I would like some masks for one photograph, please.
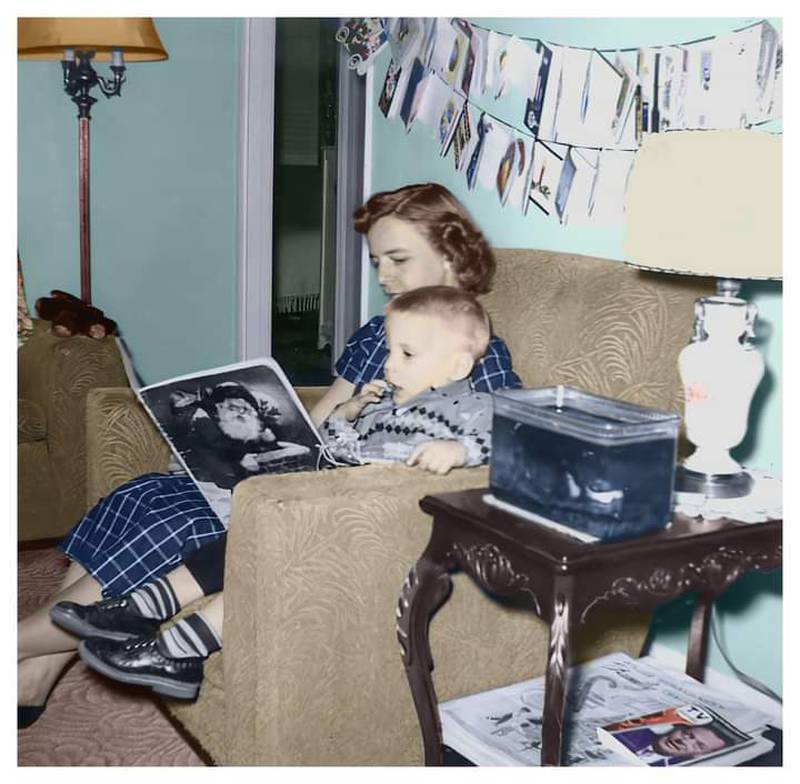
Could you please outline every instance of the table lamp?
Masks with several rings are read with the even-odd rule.
[[[78,107],[79,141],[79,204],[81,300],[91,304],[89,189],[89,123],[91,106],[98,100],[89,93],[96,85],[106,97],[120,95],[122,85],[125,81],[125,61],[150,61],[167,59],[167,53],[160,40],[151,18],[41,18],[18,18],[18,57],[22,59],[43,60],[61,60],[65,91]],[[111,61],[112,78],[107,79],[97,74],[92,65],[91,60]]]
[[[751,399],[764,373],[764,361],[752,344],[757,308],[738,296],[742,279],[770,280],[781,279],[781,136],[755,130],[677,131],[649,135],[637,153],[626,193],[624,249],[627,263],[647,270],[716,277],[716,295],[696,300],[693,338],[679,355],[679,369],[684,389],[686,435],[696,448],[676,472],[676,490],[718,498],[735,498],[749,494],[753,479],[728,452],[742,441],[746,432]]]

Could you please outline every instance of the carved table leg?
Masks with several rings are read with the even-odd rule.
[[[686,670],[688,675],[700,681],[704,681],[704,672],[707,653],[709,625],[715,595],[709,592],[698,595],[692,617],[689,636]]]
[[[425,766],[442,765],[442,736],[438,710],[438,703],[431,676],[433,665],[430,649],[428,632],[431,617],[448,596],[451,586],[451,581],[446,569],[424,554],[411,570],[403,585],[397,608],[397,636],[401,646],[404,666],[417,713],[423,738]]]
[[[570,661],[570,606],[568,597],[558,591],[555,595],[553,616],[551,620],[547,667],[545,681],[545,692],[542,733],[542,750],[541,765],[556,766],[561,765],[561,753],[563,718],[565,706],[566,688],[565,680]]]

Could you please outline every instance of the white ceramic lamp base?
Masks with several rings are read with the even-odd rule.
[[[752,487],[752,479],[730,455],[729,450],[741,442],[746,432],[751,400],[764,372],[764,360],[746,339],[751,337],[756,313],[755,307],[734,296],[716,296],[697,300],[695,307],[695,332],[692,342],[684,348],[679,357],[679,368],[684,387],[686,436],[697,448],[678,469],[676,476],[676,491],[701,493],[709,497],[730,498],[746,495]]]

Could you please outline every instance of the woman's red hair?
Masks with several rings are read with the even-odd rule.
[[[467,211],[449,190],[435,182],[405,186],[396,190],[376,193],[354,213],[354,227],[357,232],[364,234],[381,218],[391,216],[408,222],[418,227],[432,247],[449,261],[461,289],[474,294],[482,294],[490,290],[495,268],[495,259],[486,239]]]

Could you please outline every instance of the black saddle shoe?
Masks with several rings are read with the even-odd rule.
[[[87,605],[82,605],[71,602],[59,602],[50,609],[50,619],[62,628],[81,638],[98,637],[110,640],[121,641],[155,634],[163,621],[142,616],[128,596],[121,596]]]
[[[91,668],[111,679],[125,683],[147,686],[155,692],[173,698],[191,700],[197,697],[203,676],[203,657],[173,658],[162,652],[155,635],[124,642],[118,642],[96,638],[82,639],[78,649],[81,659]]]

